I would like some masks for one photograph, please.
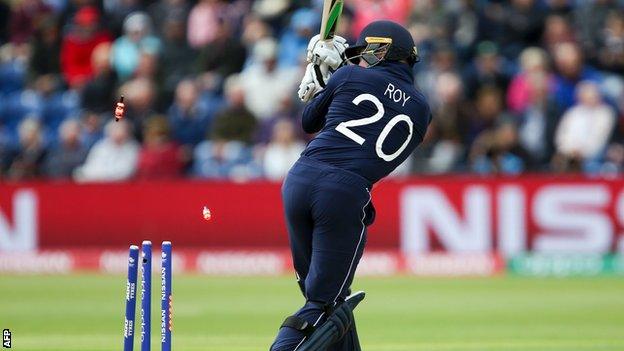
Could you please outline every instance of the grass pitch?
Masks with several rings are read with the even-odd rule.
[[[537,279],[515,278],[465,279],[422,279],[410,277],[390,278],[357,278],[354,288],[366,290],[368,295],[357,311],[358,328],[364,351],[494,351],[507,350],[530,351],[624,351],[624,278]],[[121,276],[93,275],[71,275],[67,276],[0,276],[0,328],[10,328],[13,339],[13,349],[38,351],[61,350],[121,350],[125,288],[125,278]],[[173,346],[175,351],[236,351],[267,350],[282,319],[298,308],[303,302],[294,280],[286,277],[246,278],[219,278],[187,275],[174,277],[174,323]],[[159,279],[153,278],[153,350],[159,350]],[[134,348],[138,350],[138,329]]]

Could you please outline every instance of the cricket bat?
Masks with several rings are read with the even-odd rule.
[[[344,4],[344,0],[324,0],[323,10],[321,22],[320,36],[322,41],[330,41],[333,39],[336,28],[341,14],[343,9]]]

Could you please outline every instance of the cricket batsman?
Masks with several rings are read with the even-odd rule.
[[[365,27],[354,46],[348,48],[344,39],[335,35],[331,41],[323,41],[318,34],[310,40],[307,53],[309,63],[298,92],[302,101],[307,102],[302,117],[302,127],[308,133],[318,133],[289,172],[282,186],[282,193],[293,261],[299,286],[306,300],[304,306],[284,320],[270,351],[353,351],[360,350],[352,309],[365,297],[363,291],[348,297],[353,277],[366,243],[367,227],[373,223],[375,214],[371,193],[374,184],[389,174],[403,162],[422,141],[431,120],[430,109],[423,95],[415,88],[412,67],[419,59],[413,39],[409,32],[399,24],[389,21],[376,21]]]

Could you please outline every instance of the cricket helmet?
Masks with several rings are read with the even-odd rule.
[[[348,61],[358,64],[361,58],[371,67],[379,63],[384,60],[391,61],[397,61],[404,60],[411,66],[420,61],[414,41],[409,31],[399,24],[388,20],[380,20],[368,24],[361,32],[356,44],[346,49],[345,54]]]

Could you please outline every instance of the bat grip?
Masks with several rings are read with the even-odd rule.
[[[326,44],[328,47],[329,48],[333,49],[334,48],[333,37],[329,37],[331,38],[328,38],[324,40],[323,40]]]

